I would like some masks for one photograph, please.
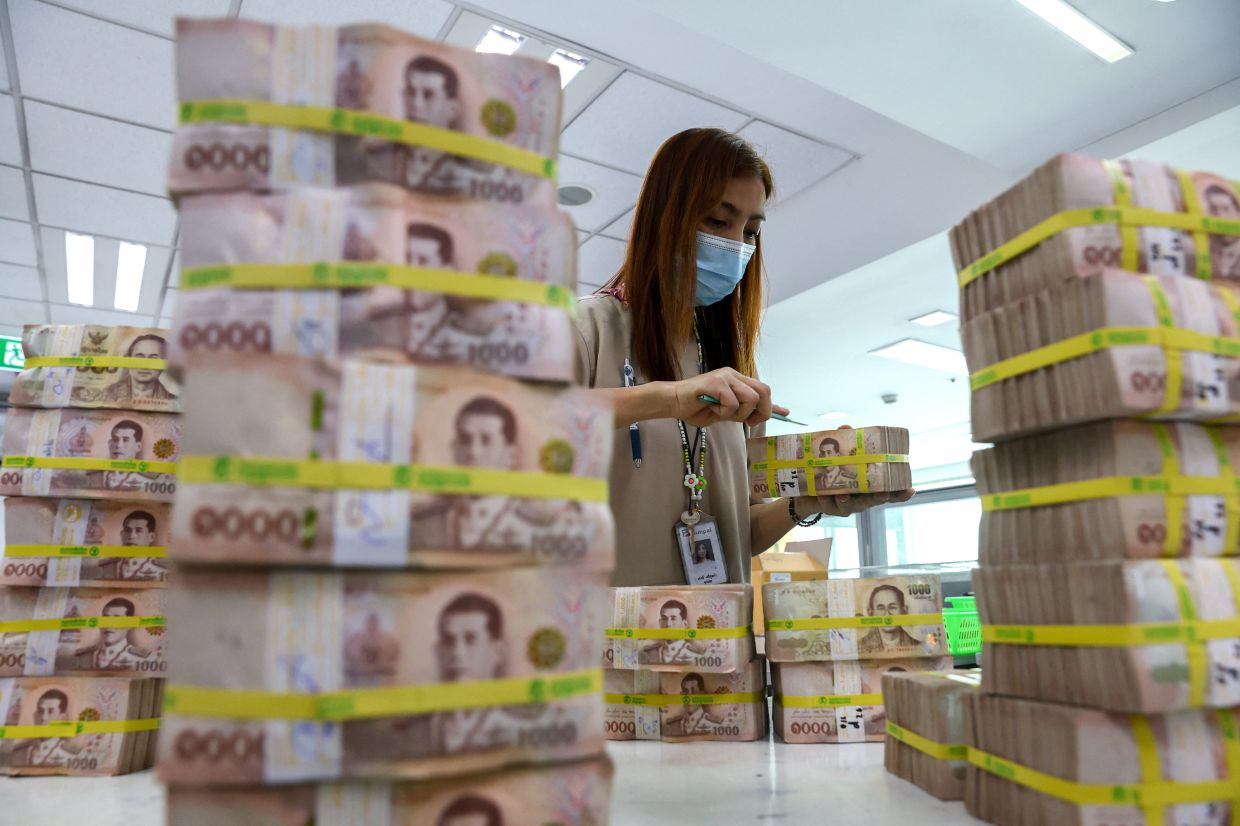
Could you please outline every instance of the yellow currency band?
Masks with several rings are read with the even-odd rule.
[[[931,614],[903,614],[891,616],[863,617],[842,617],[779,619],[766,619],[766,630],[771,631],[804,630],[819,630],[841,628],[863,628],[905,626],[938,625],[943,623],[943,616],[940,612]]]
[[[1211,781],[1156,781],[1122,784],[1092,784],[1063,779],[996,756],[970,746],[967,750],[967,759],[969,763],[985,771],[1038,792],[1078,805],[1153,807],[1191,803],[1240,800],[1240,784],[1235,777]]]
[[[824,467],[895,462],[907,463],[909,458],[908,454],[864,454],[864,455],[784,460],[773,460],[751,464],[751,469],[764,471],[771,469],[775,470]]]
[[[392,118],[369,112],[343,108],[273,103],[269,101],[236,99],[211,99],[182,102],[179,108],[179,123],[197,123],[218,122],[252,124],[377,138],[393,143],[416,146],[504,166],[533,176],[554,179],[556,174],[556,159],[502,142],[448,129]]]
[[[165,627],[167,623],[164,616],[153,615],[149,616],[111,616],[69,617],[23,620],[0,621],[0,633],[22,633],[51,630],[70,630],[100,628],[132,628]]]
[[[182,269],[180,285],[182,289],[229,287],[241,289],[349,289],[379,286],[428,291],[471,298],[514,301],[571,310],[575,305],[575,295],[563,286],[508,277],[436,268],[362,262],[316,262],[312,263],[241,264],[215,265]]]
[[[25,368],[46,367],[127,368],[157,370],[165,370],[168,365],[167,360],[154,358],[110,356],[42,356],[26,358]]]
[[[747,637],[753,633],[752,625],[741,627],[684,629],[666,628],[640,628],[618,627],[604,629],[604,634],[607,638],[620,639],[628,638],[639,639],[679,640],[688,639],[733,639]]]
[[[321,489],[358,489],[381,490],[402,489],[446,494],[501,495],[528,498],[608,502],[607,480],[556,473],[500,470],[451,466],[405,465],[360,462],[293,460],[258,457],[191,455],[182,458],[179,468],[181,482],[203,484],[233,484],[262,487],[299,487]]]
[[[131,546],[79,545],[73,546],[32,544],[30,545],[7,545],[0,552],[0,558],[11,557],[80,557],[103,558],[163,558],[167,556],[167,546]]]
[[[778,437],[767,437],[766,461],[751,464],[750,469],[765,473],[768,494],[773,495],[780,493],[776,471],[783,470],[810,469],[820,467],[869,465],[883,463],[908,463],[908,454],[864,454],[864,428],[856,428],[855,433],[855,455],[827,457],[813,457],[813,433],[803,433],[803,459],[784,460],[775,458]],[[805,474],[807,495],[818,495],[817,482],[814,473]],[[862,472],[857,477],[857,490],[862,493],[870,493],[868,473]]]
[[[1157,226],[1199,233],[1240,235],[1240,221],[1219,219],[1203,215],[1163,212],[1146,208],[1130,207],[1108,207],[1104,208],[1086,208],[1063,211],[1043,221],[960,270],[958,274],[958,285],[963,288],[984,274],[1011,260],[1061,231],[1075,227],[1104,224],[1114,224],[1123,227]],[[1124,243],[1124,249],[1137,250],[1137,244]]]
[[[604,694],[604,703],[618,705],[671,706],[736,704],[764,702],[765,698],[764,692],[744,692],[738,693],[704,694],[642,694],[608,693]]]
[[[942,743],[925,737],[889,721],[886,725],[886,733],[894,739],[934,758],[942,760],[966,760],[970,749],[967,745]]]
[[[0,739],[25,739],[66,738],[89,734],[120,734],[156,730],[160,728],[161,718],[146,718],[130,720],[65,722],[36,725],[22,725],[0,726]]]
[[[1157,346],[1165,349],[1203,352],[1233,358],[1240,357],[1240,338],[1215,336],[1184,328],[1160,326],[1156,327],[1107,327],[1085,333],[1006,359],[974,373],[970,377],[971,389],[977,390],[1008,379],[1113,347],[1124,346]]]
[[[1240,493],[1240,483],[1235,478],[1174,475],[1151,475],[1147,476],[1119,476],[1098,478],[983,495],[981,508],[988,512],[1047,506],[1087,500],[1134,495],[1158,495],[1173,496],[1206,495],[1226,496]]]
[[[177,472],[177,462],[164,461],[130,460],[112,460],[93,458],[18,456],[6,456],[3,460],[3,468],[31,468],[104,471],[124,471],[144,473],[159,473],[172,474]]]
[[[776,695],[775,702],[785,707],[796,708],[807,708],[853,706],[881,706],[883,702],[883,696],[880,692],[854,695]]]
[[[1037,645],[1079,647],[1131,647],[1152,645],[1203,642],[1208,640],[1240,637],[1240,617],[1206,620],[1196,619],[1162,623],[1071,625],[981,625],[982,642],[1013,645]]]
[[[361,688],[316,694],[220,688],[169,683],[165,690],[163,711],[185,716],[242,719],[279,719],[337,721],[408,715],[491,707],[540,704],[599,694],[602,688],[602,669],[593,668],[533,678],[503,678],[455,683]]]

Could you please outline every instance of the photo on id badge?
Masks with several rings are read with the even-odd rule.
[[[682,521],[677,522],[674,529],[685,574],[686,583],[691,585],[728,583],[726,563],[716,521],[708,516],[702,515],[699,521],[692,529]]]

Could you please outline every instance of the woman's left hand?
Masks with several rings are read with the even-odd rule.
[[[912,488],[900,491],[881,492],[865,494],[834,494],[800,497],[798,511],[813,511],[836,517],[847,517],[878,505],[905,502],[912,498],[915,492]]]

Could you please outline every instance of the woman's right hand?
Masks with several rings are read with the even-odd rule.
[[[768,420],[774,410],[787,416],[787,409],[772,406],[770,387],[762,382],[744,375],[731,368],[721,368],[695,377],[671,383],[673,394],[673,410],[670,415],[698,427],[729,421],[742,422],[752,427]],[[718,405],[703,402],[698,396],[708,395],[720,400]]]

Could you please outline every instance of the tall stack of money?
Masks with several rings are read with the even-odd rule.
[[[571,305],[576,285],[575,230],[553,201],[561,99],[558,69],[543,61],[460,50],[379,25],[282,27],[247,20],[180,20],[176,31],[181,124],[174,135],[169,185],[181,211],[182,269],[171,356],[186,385],[185,457],[172,526],[172,557],[179,569],[168,609],[185,656],[172,658],[159,768],[176,822],[232,824],[258,810],[297,823],[608,822],[611,771],[603,753],[601,635],[615,538],[606,491],[613,427],[611,409],[573,382]]]
[[[603,659],[605,667],[606,736],[612,740],[715,741],[750,741],[764,738],[767,732],[766,661],[756,654],[752,625],[753,591],[749,584],[611,588],[611,627],[607,628]]]
[[[973,468],[983,506],[980,563],[974,579],[983,629],[983,692],[973,697],[965,800],[971,812],[996,823],[1229,822],[1240,816],[1240,562],[1240,491],[1236,479],[1237,357],[1240,353],[1240,187],[1215,174],[1183,172],[1141,161],[1105,162],[1067,154],[1054,159],[958,225],[951,234],[962,290],[965,353],[972,376],[974,438],[997,443],[974,456]]]
[[[14,380],[3,438],[0,496],[4,496],[5,534],[0,566],[0,771],[9,774],[116,775],[148,768],[153,760],[165,670],[167,549],[181,433],[181,388],[167,373],[168,330],[150,328],[89,325],[27,325],[22,336],[27,366]]]
[[[882,688],[884,674],[905,671],[950,671],[953,666],[942,618],[943,600],[940,578],[935,574],[861,579],[817,580],[764,584],[762,597],[766,624],[766,655],[771,661],[774,686],[774,727],[787,743],[846,743],[884,740],[886,725]]]

